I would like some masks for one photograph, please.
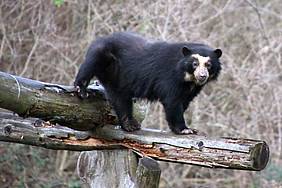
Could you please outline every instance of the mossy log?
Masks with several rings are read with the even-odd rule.
[[[6,73],[0,72],[0,107],[13,111],[22,117],[36,117],[54,123],[58,123],[61,125],[66,126],[78,130],[92,130],[96,125],[113,124],[117,124],[117,119],[107,101],[101,86],[94,84],[89,88],[91,94],[88,99],[80,100],[75,94],[75,89],[71,86],[66,86],[55,84],[46,83],[29,79],[11,75]]]

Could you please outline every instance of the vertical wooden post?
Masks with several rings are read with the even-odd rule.
[[[86,151],[81,153],[78,160],[77,167],[77,172],[82,182],[86,184],[91,188],[109,188],[107,187],[116,188],[157,188],[159,184],[160,174],[161,172],[158,163],[154,160],[150,158],[141,158],[138,163],[138,156],[129,150],[119,150],[104,150]]]
[[[139,162],[136,175],[137,177],[137,182],[138,188],[158,188],[160,178],[161,170],[157,161],[153,160],[152,158],[144,157],[139,160]]]

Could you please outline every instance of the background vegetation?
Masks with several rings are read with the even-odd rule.
[[[151,1],[125,0],[36,0],[0,0],[0,70],[21,76],[48,82],[66,84],[72,84],[76,73],[83,60],[87,47],[92,40],[99,36],[108,34],[116,31],[131,30],[142,34],[146,37],[170,41],[181,41],[202,42],[223,49],[223,71],[218,81],[209,85],[192,104],[186,115],[186,120],[194,127],[213,136],[226,136],[241,137],[266,140],[271,150],[271,158],[268,166],[263,172],[251,172],[202,168],[188,165],[172,164],[161,162],[162,169],[161,188],[206,187],[282,187],[282,181],[282,46],[282,4],[280,0],[193,0],[155,0]],[[0,143],[0,187],[82,187],[76,175],[75,168],[78,152],[56,151],[14,144]],[[157,103],[148,106],[148,115],[144,123],[148,126],[163,129],[167,129],[162,107]]]

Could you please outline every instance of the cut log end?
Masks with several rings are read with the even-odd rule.
[[[269,158],[269,149],[268,145],[264,142],[257,144],[254,148],[251,153],[251,157],[252,157],[254,162],[253,164],[254,170],[255,170],[259,171],[264,169],[266,166],[268,162]]]

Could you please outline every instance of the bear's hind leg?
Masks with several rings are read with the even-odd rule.
[[[82,98],[86,98],[87,94],[86,89],[89,84],[90,80],[95,76],[98,78],[101,83],[113,82],[115,80],[113,80],[111,75],[116,74],[117,70],[118,71],[116,63],[117,60],[115,56],[106,48],[104,43],[102,43],[96,42],[91,45],[87,52],[84,63],[82,64],[81,65],[75,79],[74,86],[77,88],[78,92],[78,96]]]

